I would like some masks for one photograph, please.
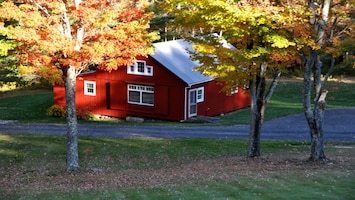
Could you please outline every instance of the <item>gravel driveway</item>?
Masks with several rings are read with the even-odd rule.
[[[80,136],[104,137],[123,138],[137,138],[141,137],[164,138],[207,138],[226,139],[237,138],[248,139],[249,125],[244,125],[217,127],[208,127],[204,126],[198,127],[179,127],[157,126],[145,126],[139,125],[135,126],[113,125],[86,125],[78,125],[78,132]],[[302,113],[265,122],[262,128],[262,139],[283,140],[294,140],[307,141],[310,139],[308,127],[303,113]],[[324,135],[326,141],[355,141],[355,108],[338,108],[336,109],[328,109],[325,114]],[[4,122],[0,124],[0,132],[18,134],[18,133],[33,134],[65,135],[66,131],[66,124],[21,124],[8,122]]]

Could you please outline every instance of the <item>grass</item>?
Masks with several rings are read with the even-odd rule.
[[[7,94],[11,97],[4,97],[0,99],[0,119],[5,120],[17,120],[23,122],[51,122],[54,120],[46,115],[46,111],[49,107],[53,105],[53,93],[50,91],[45,91],[39,90],[41,91],[32,90],[34,91],[27,91],[25,92],[21,91],[17,91],[16,94]]]
[[[309,147],[309,143],[290,141],[262,141],[263,158],[249,159],[245,158],[246,141],[240,140],[186,139],[169,140],[165,139],[126,139],[92,138],[84,137],[79,139],[79,151],[81,163],[81,172],[69,173],[64,172],[65,165],[66,139],[62,136],[26,135],[16,135],[0,134],[0,199],[176,199],[352,199],[355,186],[355,143],[326,143],[326,152],[331,161],[325,164],[306,162]],[[353,148],[335,148],[341,145]]]
[[[21,122],[65,123],[65,120],[46,116],[46,111],[53,103],[53,95],[50,91],[44,92],[41,90],[38,95],[36,91],[22,91],[19,93],[24,95],[20,96],[10,93],[10,95],[2,95],[0,103],[0,119],[5,120],[17,120]],[[302,103],[302,81],[297,81],[281,80],[275,91],[273,97],[266,108],[265,115],[265,121],[280,117],[303,112]],[[328,94],[327,101],[328,108],[347,107],[355,106],[355,92],[352,91],[355,86],[355,81],[349,82],[330,81],[327,85]],[[220,122],[211,124],[197,124],[198,125],[223,125],[248,124],[250,121],[250,108],[247,108],[225,114],[224,116],[218,116],[221,120]],[[147,120],[140,124],[148,125],[157,125],[192,126],[196,124],[163,121],[159,120]],[[104,122],[98,121],[101,123],[125,124],[129,125],[133,123],[122,120],[112,120]],[[97,122],[89,122],[91,123],[98,123]]]

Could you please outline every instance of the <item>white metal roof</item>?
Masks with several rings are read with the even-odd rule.
[[[207,82],[214,79],[214,77],[206,76],[192,68],[200,66],[200,64],[198,61],[193,61],[190,59],[190,55],[188,51],[193,51],[192,44],[182,39],[178,39],[180,40],[175,40],[164,42],[155,43],[154,45],[156,49],[154,53],[150,55],[160,63],[190,86],[201,83]]]

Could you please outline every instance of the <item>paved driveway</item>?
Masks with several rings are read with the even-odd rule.
[[[139,125],[135,126],[111,125],[78,125],[78,132],[80,136],[106,137],[121,138],[136,138],[141,137],[164,138],[209,138],[224,139],[237,138],[248,139],[249,125],[243,125],[220,127],[178,127],[156,126],[143,126]],[[262,139],[285,140],[296,140],[306,141],[310,140],[309,131],[305,118],[303,114],[297,114],[265,122],[262,128]],[[341,108],[339,109],[328,109],[325,114],[324,135],[326,141],[355,141],[355,108]],[[34,134],[44,134],[65,135],[66,131],[66,125],[62,124],[26,124],[6,123],[0,125],[0,132],[12,133],[15,134],[19,133]]]

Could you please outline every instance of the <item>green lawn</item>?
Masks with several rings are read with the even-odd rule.
[[[355,143],[327,143],[326,152],[330,159],[329,163],[312,163],[306,161],[309,150],[309,144],[304,142],[282,141],[262,141],[263,157],[255,159],[245,159],[246,140],[184,139],[171,140],[165,139],[124,139],[92,138],[84,137],[79,139],[79,151],[82,171],[70,174],[64,172],[65,166],[66,138],[61,136],[27,135],[16,135],[0,134],[0,199],[176,199],[349,199],[353,199],[355,187]],[[349,148],[336,148],[343,145]]]

